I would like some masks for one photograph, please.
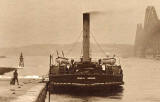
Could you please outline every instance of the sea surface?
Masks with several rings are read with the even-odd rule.
[[[98,91],[90,93],[89,92],[83,93],[79,92],[73,93],[63,93],[59,94],[55,93],[51,94],[51,102],[160,102],[160,61],[151,59],[130,58],[121,58],[121,63],[124,73],[124,81],[125,83],[121,88],[110,91],[107,91],[107,88],[102,91],[98,92]],[[25,65],[25,69],[18,70],[20,76],[26,76],[31,77],[38,76],[42,76],[47,74],[49,69],[49,57],[47,56],[25,56],[24,61]],[[18,64],[18,57],[13,56],[1,59],[0,60],[0,65],[3,66],[17,66]],[[11,76],[13,72],[2,75],[4,76]],[[46,102],[48,102],[48,96],[47,94]]]

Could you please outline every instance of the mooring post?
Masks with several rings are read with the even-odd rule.
[[[49,90],[49,102],[50,102],[50,88]],[[49,86],[48,85],[48,87],[49,87]]]
[[[48,101],[50,102],[50,77],[49,80],[47,84],[49,85],[47,85],[48,89],[48,91],[49,95],[48,93],[49,97]],[[52,63],[52,55],[50,53],[50,60],[49,69],[49,73],[48,78],[50,76],[50,72]]]

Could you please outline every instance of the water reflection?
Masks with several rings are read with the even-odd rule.
[[[52,90],[51,95],[51,100],[54,100],[54,102],[60,102],[64,101],[63,99],[65,99],[66,102],[74,101],[79,102],[97,102],[101,100],[102,102],[102,100],[107,101],[105,100],[112,99],[121,100],[123,96],[123,90],[124,90],[122,86],[117,86],[115,87],[92,87],[88,88],[82,87],[62,87],[64,88],[57,87],[53,89],[55,90]],[[61,99],[59,99],[60,97]]]

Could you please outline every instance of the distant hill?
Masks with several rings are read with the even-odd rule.
[[[11,56],[18,55],[19,55],[22,51],[25,56],[47,56],[52,53],[55,53],[57,49],[58,52],[59,50],[59,53],[63,50],[66,55],[70,56],[74,55],[73,56],[79,55],[79,57],[82,53],[82,47],[81,43],[77,43],[73,44],[42,44],[37,44],[25,46],[20,47],[4,48],[0,48],[0,55],[8,56],[13,55]],[[91,44],[91,52],[94,54],[104,53],[108,52],[112,54],[118,54],[120,56],[126,57],[134,55],[133,54],[133,45],[121,44],[103,44],[99,45],[99,46],[95,44]],[[102,47],[99,47],[100,46]]]

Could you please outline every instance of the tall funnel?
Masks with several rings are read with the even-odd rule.
[[[90,43],[90,14],[88,13],[83,13],[83,62],[89,62],[90,60],[90,55],[89,57],[90,53],[89,55]]]

